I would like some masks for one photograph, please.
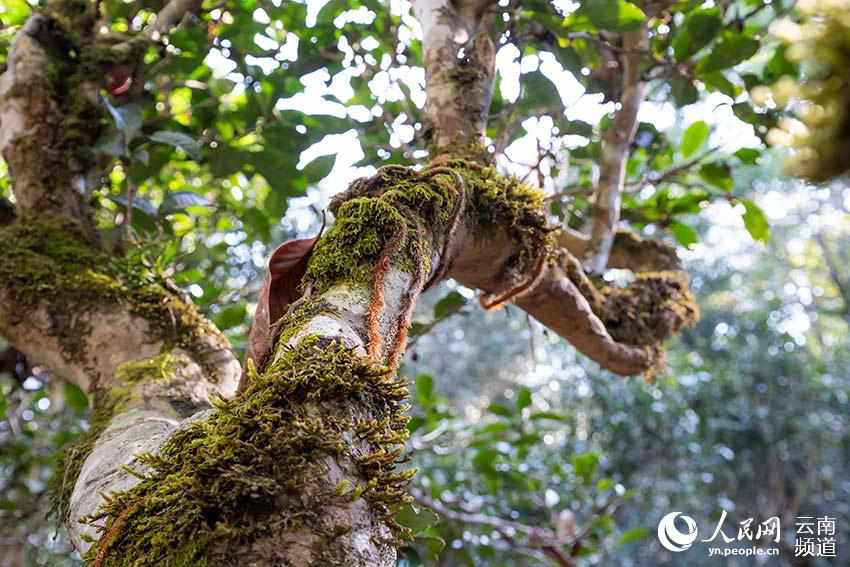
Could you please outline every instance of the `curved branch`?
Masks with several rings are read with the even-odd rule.
[[[641,54],[646,50],[648,43],[647,27],[644,23],[638,30],[622,33],[624,51],[620,54],[622,73],[620,108],[616,111],[611,126],[602,134],[602,153],[599,179],[595,192],[591,238],[584,261],[585,269],[591,273],[601,273],[607,267],[616,227],[620,214],[621,198],[630,146],[637,129],[637,116],[644,94],[644,89],[640,75]]]

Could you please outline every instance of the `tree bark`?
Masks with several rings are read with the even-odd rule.
[[[34,16],[17,38],[0,84],[0,149],[10,163],[17,208],[16,221],[0,229],[13,261],[0,265],[0,331],[20,351],[88,391],[94,410],[90,435],[67,454],[59,482],[60,506],[74,543],[92,565],[395,565],[395,544],[406,534],[392,519],[395,508],[407,501],[406,486],[413,471],[400,469],[406,436],[406,385],[396,375],[417,295],[447,275],[483,292],[482,303],[488,309],[515,302],[609,370],[622,374],[647,372],[657,364],[662,341],[693,320],[696,311],[685,283],[659,277],[642,281],[636,294],[593,288],[572,253],[588,243],[548,227],[540,193],[489,168],[482,141],[493,83],[493,47],[486,14],[491,2],[414,1],[423,28],[428,96],[427,110],[436,160],[422,171],[393,165],[381,168],[373,178],[359,180],[334,200],[335,224],[317,243],[304,277],[305,295],[269,330],[271,357],[258,368],[248,364],[246,390],[235,397],[240,368],[224,337],[160,276],[118,261],[101,246],[84,208],[90,162],[71,160],[63,112],[70,111],[53,97],[58,88],[72,88],[71,96],[89,97],[92,86],[83,81],[51,84],[48,55],[37,39],[58,24],[47,15]],[[657,266],[670,256],[641,245],[623,246],[624,258]],[[59,163],[55,179],[44,174],[43,158]],[[180,22],[179,9],[160,22]],[[649,301],[653,316],[640,317]]]
[[[587,273],[600,274],[607,268],[620,214],[622,193],[631,144],[638,126],[637,116],[644,94],[644,86],[641,80],[640,66],[643,52],[648,46],[648,34],[646,22],[639,29],[622,33],[623,51],[620,55],[619,62],[621,70],[619,108],[615,111],[611,125],[602,135],[602,151],[599,178],[595,188],[590,239],[583,263]]]

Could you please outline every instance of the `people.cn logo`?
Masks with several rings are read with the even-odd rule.
[[[689,549],[698,536],[698,530],[696,522],[690,517],[679,512],[671,512],[663,517],[658,524],[657,534],[659,541],[664,548],[673,552],[681,552]],[[676,520],[680,515],[688,530],[683,533],[675,525]]]

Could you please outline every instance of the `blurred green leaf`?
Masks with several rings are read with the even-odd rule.
[[[571,462],[577,476],[580,477],[585,484],[589,484],[596,473],[599,461],[599,457],[596,453],[590,452],[573,455]]]
[[[679,244],[684,247],[689,248],[699,240],[697,231],[691,227],[682,223],[675,222],[671,224],[670,229]]]
[[[398,524],[411,529],[415,534],[435,525],[439,522],[439,517],[436,513],[429,509],[411,504],[406,504],[399,509],[395,514],[395,520]]]
[[[729,68],[750,58],[757,52],[760,45],[759,41],[743,33],[728,30],[723,32],[715,45],[707,56],[698,63],[697,68],[698,73],[707,73]]]
[[[30,5],[24,0],[5,0],[0,5],[0,19],[1,27],[19,25],[23,23],[32,11]]]
[[[530,406],[532,402],[532,395],[530,389],[526,387],[522,387],[519,391],[517,395],[516,405],[517,411],[521,411],[525,408]]]
[[[748,165],[755,165],[758,159],[761,155],[761,151],[757,149],[751,148],[741,148],[733,154],[744,163]]]
[[[156,131],[148,137],[152,141],[172,146],[180,149],[186,153],[193,161],[201,161],[201,149],[200,145],[195,139],[188,135],[181,132],[173,131]]]
[[[676,76],[671,81],[671,91],[675,104],[680,107],[695,103],[699,97],[699,92],[691,80],[686,77],[680,76]]]
[[[196,206],[207,207],[213,205],[207,198],[190,191],[172,191],[166,193],[162,203],[157,211],[159,215],[164,216],[178,212],[184,212],[187,208]]]
[[[63,395],[66,405],[79,415],[84,415],[88,407],[88,400],[86,394],[77,386],[69,382],[65,382],[63,386]]]
[[[706,182],[726,192],[731,192],[734,186],[734,182],[731,173],[731,169],[729,165],[724,162],[713,162],[702,165],[699,171],[699,176]]]
[[[242,324],[245,320],[247,316],[247,313],[245,304],[237,304],[233,305],[229,305],[216,314],[213,319],[217,327],[222,331],[227,330]]]
[[[673,41],[674,57],[679,61],[685,61],[695,54],[713,40],[721,28],[722,22],[719,9],[715,8],[691,12],[686,18],[684,22],[675,35]]]
[[[424,407],[429,407],[432,403],[434,399],[435,388],[434,387],[434,380],[432,376],[427,374],[420,374],[416,379],[415,387],[416,393],[416,399],[418,403]]]
[[[745,209],[743,216],[744,223],[747,230],[755,241],[766,242],[770,239],[770,227],[766,216],[762,209],[753,201],[749,199],[742,199],[741,202]]]
[[[451,291],[442,298],[434,305],[433,314],[435,319],[441,319],[446,316],[456,312],[463,308],[467,304],[467,299],[457,291]]]
[[[643,527],[635,528],[625,531],[621,536],[619,540],[619,545],[626,545],[647,538],[651,533],[650,529]]]
[[[509,408],[502,404],[494,402],[488,406],[487,411],[495,415],[509,418],[513,417],[513,412]]]
[[[645,13],[634,4],[624,0],[594,0],[583,2],[576,14],[586,15],[593,24],[604,30],[620,32],[637,29],[646,18]]]
[[[708,138],[710,131],[708,124],[702,120],[698,120],[691,124],[684,132],[681,145],[681,153],[686,158],[690,157],[703,147]]]

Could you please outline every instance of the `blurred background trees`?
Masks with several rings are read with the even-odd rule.
[[[412,383],[411,459],[420,470],[412,492],[440,514],[409,512],[403,519],[421,533],[399,560],[403,565],[548,565],[547,538],[571,542],[580,565],[751,565],[751,559],[716,559],[699,552],[673,556],[656,544],[655,524],[668,511],[681,510],[712,527],[723,508],[735,519],[780,515],[786,553],[766,565],[792,565],[795,516],[836,516],[839,542],[850,542],[850,442],[846,433],[850,396],[850,255],[850,185],[842,181],[818,187],[781,179],[778,157],[761,143],[778,118],[775,110],[755,106],[746,90],[796,70],[765,32],[770,20],[791,10],[790,3],[743,0],[715,8],[683,3],[673,19],[653,22],[648,98],[628,164],[623,217],[633,229],[679,243],[702,309],[702,321],[669,346],[669,371],[652,383],[622,380],[600,371],[515,308],[485,315],[474,304],[472,292],[448,283],[429,293],[418,308],[413,343],[402,369]],[[133,96],[103,99],[114,121],[96,150],[119,161],[93,196],[100,226],[110,230],[116,245],[134,249],[153,267],[170,275],[242,349],[267,252],[283,239],[314,233],[330,196],[382,163],[407,163],[426,157],[419,119],[425,94],[416,25],[405,2],[261,2],[224,0],[170,36],[168,46],[151,53]],[[577,228],[587,221],[600,136],[610,121],[614,84],[605,74],[609,31],[625,25],[568,2],[502,2],[499,78],[488,135],[500,167],[548,191],[552,218]],[[88,426],[85,396],[0,344],[0,565],[73,565],[77,562],[55,521],[47,518],[52,467],[61,451]],[[103,2],[115,34],[140,28],[160,2]],[[0,65],[12,35],[36,3],[6,0],[0,10]],[[0,197],[9,197],[9,180],[0,161]]]

